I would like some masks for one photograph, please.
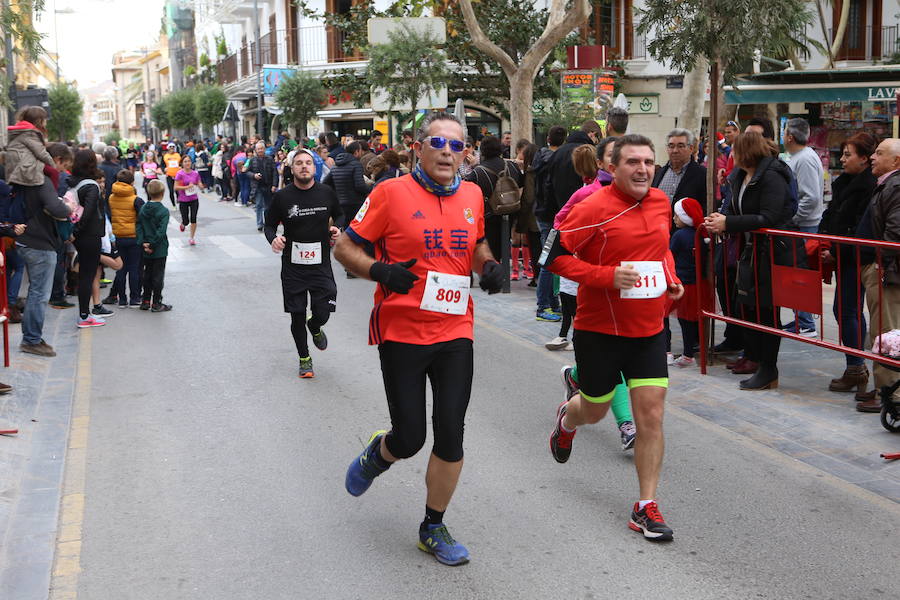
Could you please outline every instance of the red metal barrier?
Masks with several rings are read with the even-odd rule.
[[[856,265],[856,290],[861,284],[860,252],[862,248],[874,249],[875,261],[883,273],[883,251],[888,249],[900,254],[900,243],[773,229],[763,229],[751,232],[753,249],[754,278],[756,291],[755,306],[757,316],[764,310],[773,310],[775,324],[779,323],[780,308],[794,309],[795,323],[798,310],[820,315],[823,311],[822,291],[824,278],[830,278],[830,270],[823,260],[817,260],[818,265],[815,269],[774,264],[774,236],[794,241],[794,255],[798,258],[797,248],[803,246],[802,241],[813,240],[831,248],[835,257],[836,285],[840,285],[841,261],[838,257],[841,247],[852,247]],[[825,318],[820,318],[817,338],[810,338],[776,328],[741,319],[730,312],[734,304],[726,281],[725,290],[725,306],[722,314],[716,310],[716,279],[721,275],[715,267],[716,247],[722,242],[718,235],[707,244],[696,243],[697,282],[708,281],[703,265],[704,253],[708,251],[708,258],[712,267],[713,279],[708,286],[699,287],[700,298],[698,319],[699,325],[701,373],[706,374],[710,350],[705,342],[708,318],[787,338],[875,361],[895,369],[900,369],[900,360],[864,350],[843,345],[843,327],[841,317],[837,318],[837,342],[825,339]],[[761,239],[767,244],[772,285],[772,307],[761,307],[759,300],[759,252]],[[880,314],[869,316],[870,326],[880,333],[883,329],[883,313],[887,308],[881,300],[884,287],[878,286]],[[837,313],[841,314],[841,295],[837,293]],[[863,347],[860,330],[857,337],[858,346]],[[858,306],[857,317],[863,317],[862,308]],[[808,258],[804,249],[802,257],[805,262]],[[723,270],[727,277],[727,265]],[[722,251],[728,252],[727,244]]]
[[[4,361],[4,367],[10,367],[9,344],[9,334],[8,330],[9,322],[8,297],[7,290],[6,263],[7,265],[5,248],[0,245],[0,254],[3,258],[0,268],[0,320],[2,320],[3,343]]]

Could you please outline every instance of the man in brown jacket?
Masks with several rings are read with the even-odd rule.
[[[871,203],[863,216],[857,236],[900,243],[900,139],[890,138],[881,142],[872,158],[872,172],[879,179]],[[900,328],[900,254],[884,249],[881,259],[864,266],[861,272],[861,279],[865,288],[867,305],[870,317],[869,332],[870,344],[879,334]],[[864,412],[880,412],[882,407],[879,392],[882,387],[892,385],[900,376],[897,372],[890,370],[876,362],[873,366],[875,389],[864,396],[863,401],[857,404],[857,410]],[[865,231],[866,226],[871,228],[869,232]]]

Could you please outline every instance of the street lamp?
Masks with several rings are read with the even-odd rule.
[[[57,14],[73,14],[76,12],[70,6],[62,9],[57,9],[55,0],[54,1],[54,32],[56,51],[56,56],[55,60],[56,66],[56,83],[59,84],[60,80],[60,67],[59,63],[60,57],[59,50],[58,35]]]

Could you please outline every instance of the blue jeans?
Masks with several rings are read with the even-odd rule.
[[[51,293],[54,273],[57,262],[57,252],[53,250],[41,250],[24,247],[16,248],[25,264],[28,273],[29,283],[25,309],[22,319],[23,344],[38,344],[42,338],[42,331],[46,307]]]
[[[13,246],[6,252],[7,268],[6,270],[8,301],[10,305],[15,304],[17,301],[24,273],[24,264],[22,259],[15,246]]]
[[[126,304],[128,300],[137,301],[141,299],[141,265],[143,253],[135,238],[126,238],[118,237],[117,242],[117,249],[123,261],[123,267],[116,274],[112,288],[112,295],[118,298],[118,304]],[[126,277],[128,278],[129,294],[126,296]]]
[[[865,288],[858,279],[855,260],[842,260],[840,267],[840,277],[836,285],[833,307],[834,316],[839,321],[841,329],[841,341],[844,346],[859,349],[864,349],[867,338],[867,325],[863,310],[865,295]],[[864,364],[864,359],[847,354],[845,357],[847,366],[858,366]],[[838,310],[838,302],[840,298],[840,314]]]
[[[263,227],[265,223],[265,215],[267,210],[268,210],[271,198],[271,192],[267,189],[265,189],[261,186],[257,186],[255,198],[256,205],[255,207],[257,226],[259,228]]]
[[[239,171],[237,175],[241,203],[246,206],[250,199],[250,185],[251,183],[248,175]]]
[[[811,313],[798,311],[796,317],[797,324],[799,324],[798,333],[800,329],[810,329],[815,330],[816,326]],[[803,241],[797,240],[795,246],[795,250],[796,254],[795,259],[796,266],[806,268],[806,256],[805,245]],[[798,226],[796,230],[804,232],[814,233],[818,232],[818,226]]]
[[[560,306],[558,296],[553,294],[553,275],[549,270],[542,268],[538,277],[536,292],[537,298],[537,312],[550,308],[555,311],[559,311]],[[552,228],[552,223],[538,220],[538,224],[542,247],[546,240],[549,232]]]

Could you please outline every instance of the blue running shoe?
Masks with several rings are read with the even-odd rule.
[[[553,322],[558,322],[562,320],[562,316],[558,313],[554,312],[549,309],[543,309],[543,310],[536,312],[536,321]]]
[[[368,442],[366,447],[363,451],[350,465],[346,473],[345,484],[346,490],[352,495],[357,497],[365,493],[372,483],[375,478],[383,472],[374,462],[374,457],[375,449],[380,442],[382,437],[386,434],[386,430],[378,430],[373,433]]]
[[[451,566],[461,565],[469,562],[469,553],[464,546],[453,539],[445,525],[441,524],[428,525],[425,529],[419,529],[419,540],[417,547],[422,551],[433,554],[437,561],[443,564]]]

